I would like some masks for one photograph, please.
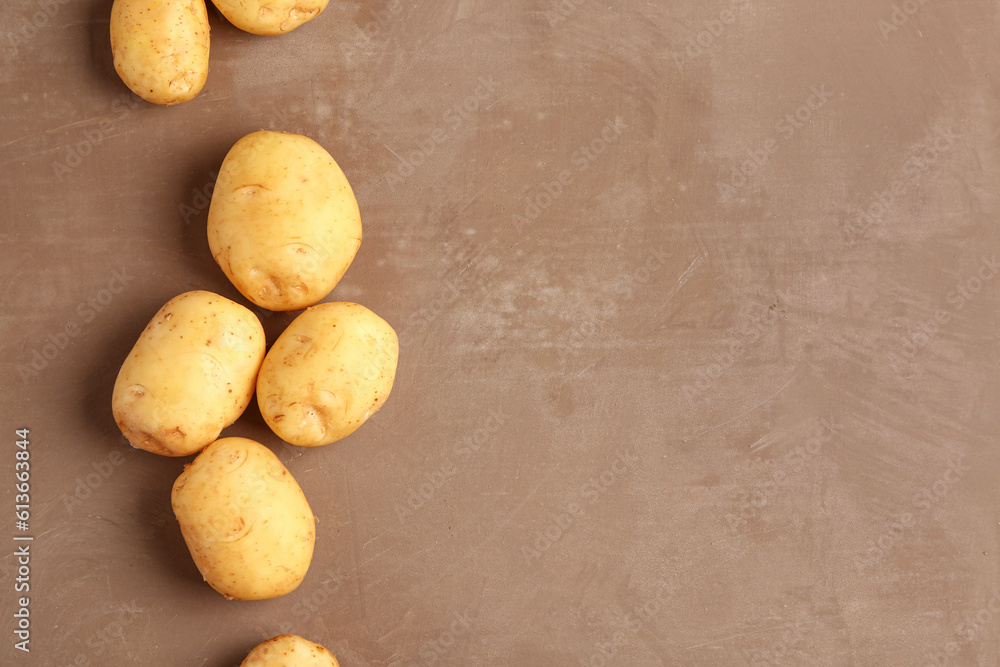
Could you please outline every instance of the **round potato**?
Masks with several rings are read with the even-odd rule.
[[[339,667],[337,660],[327,649],[320,645],[296,635],[285,634],[268,639],[255,647],[242,662],[240,667]]]
[[[260,307],[280,311],[299,310],[319,302],[335,287],[353,260],[361,242],[362,228],[358,205],[347,179],[335,161],[322,146],[302,135],[271,131],[259,131],[241,138],[227,154],[219,173],[210,205],[207,231],[211,252],[226,275],[244,296]]]
[[[250,310],[217,294],[198,290],[184,293],[168,301],[151,320],[126,358],[118,374],[112,396],[113,415],[122,432],[134,447],[166,456],[185,456],[198,452],[218,437],[222,429],[236,421],[252,399],[257,374],[265,354],[265,335],[260,322]]]
[[[242,30],[259,35],[279,35],[290,31],[318,16],[328,4],[328,0],[212,0],[217,8],[229,21]]]
[[[114,0],[110,21],[110,37],[115,69],[122,80],[135,94],[150,102],[161,105],[171,105],[191,100],[202,90],[208,75],[209,59],[210,29],[205,0]]]
[[[369,309],[357,304],[340,302],[316,305],[298,316],[277,339],[262,364],[257,383],[258,403],[265,420],[276,434],[289,443],[302,446],[317,446],[329,444],[352,433],[385,403],[393,384],[398,358],[398,338],[392,327]]]
[[[174,482],[171,499],[173,509],[194,562],[205,579],[214,589],[230,599],[254,600],[274,598],[291,592],[301,583],[311,562],[315,540],[315,518],[298,484],[282,463],[266,446],[247,438],[231,437],[218,440],[207,446]]]

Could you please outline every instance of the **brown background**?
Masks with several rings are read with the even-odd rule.
[[[645,2],[545,1],[333,2],[319,18],[285,37],[261,38],[238,32],[212,10],[211,74],[201,97],[175,108],[157,108],[130,95],[111,68],[107,0],[9,0],[0,7],[3,94],[0,357],[4,365],[0,500],[13,506],[14,430],[31,428],[33,559],[31,565],[32,653],[13,651],[13,507],[2,520],[3,665],[236,665],[255,643],[286,630],[328,645],[345,665],[926,665],[996,665],[1000,646],[998,566],[998,283],[989,264],[1000,250],[1000,4],[993,0]],[[180,291],[205,288],[242,301],[209,256],[204,227],[213,174],[236,139],[260,127],[305,133],[329,149],[355,186],[365,226],[361,252],[330,299],[362,302],[394,324],[402,339],[399,372],[390,401],[362,430],[334,446],[303,451],[272,437],[255,407],[225,433],[252,436],[273,447],[299,481],[319,518],[316,557],[300,590],[267,602],[227,602],[200,580],[171,513],[168,491],[183,462],[130,450],[110,416],[110,395],[117,369],[152,313]],[[293,315],[260,313],[271,341]]]

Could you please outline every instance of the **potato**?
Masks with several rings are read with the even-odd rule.
[[[240,667],[339,667],[337,660],[327,649],[320,645],[296,635],[285,634],[271,638],[255,647],[242,662]]]
[[[171,105],[191,100],[201,91],[207,79],[209,63],[209,39],[210,29],[205,0],[115,0],[112,7],[110,23],[110,37],[115,69],[122,80],[135,94],[150,102],[161,105]]]
[[[239,291],[256,305],[272,310],[299,310],[319,302],[329,294],[351,264],[361,242],[362,227],[357,201],[343,172],[325,149],[309,138],[295,134],[271,131],[260,131],[245,136],[236,143],[225,158],[218,176],[210,206],[207,231],[211,252],[222,269]]]
[[[279,35],[290,31],[319,15],[326,7],[328,0],[212,0],[217,8],[229,21],[242,30],[259,35]]]
[[[112,399],[113,415],[122,432],[134,447],[166,456],[186,456],[197,452],[216,439],[223,428],[233,423],[243,412],[252,398],[257,374],[265,353],[265,336],[260,321],[245,307],[209,291],[190,291],[171,299],[153,317],[126,358],[116,379]]]
[[[263,362],[257,383],[258,403],[265,420],[276,434],[289,443],[302,446],[327,445],[352,433],[385,403],[393,384],[398,356],[398,339],[392,327],[375,313],[358,304],[338,302],[316,305],[298,316],[277,339]]]
[[[174,482],[171,499],[173,509],[194,562],[205,579],[214,589],[230,599],[254,600],[278,597],[294,590],[304,578],[311,562],[315,540],[315,518],[298,484],[277,457],[264,445],[246,438],[231,437],[218,440],[207,446]]]

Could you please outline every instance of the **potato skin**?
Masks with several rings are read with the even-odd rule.
[[[197,567],[209,585],[229,599],[256,600],[278,597],[294,590],[304,578],[311,562],[315,540],[315,518],[299,485],[278,458],[264,445],[245,438],[232,437],[219,439],[206,447],[175,481],[170,499],[186,543]]]
[[[296,635],[285,634],[274,637],[263,642],[255,647],[241,663],[240,667],[339,667],[338,661],[327,649],[320,645]]]
[[[352,433],[385,403],[393,384],[398,358],[398,341],[396,333],[387,322],[365,307],[354,303],[336,302],[317,305],[300,314],[277,339],[262,364],[257,383],[258,403],[265,420],[274,432],[285,441],[300,446],[318,446],[332,443]]]
[[[328,0],[213,0],[213,2],[226,19],[242,30],[259,35],[279,35],[290,31],[318,16],[328,4]]]
[[[327,151],[315,141],[301,135],[271,131],[258,131],[241,138],[227,154],[219,173],[210,205],[207,233],[211,252],[226,275],[245,297],[260,307],[280,311],[299,310],[319,302],[335,287],[353,260],[361,242],[362,226],[357,201],[343,172]]]
[[[181,294],[167,302],[147,325],[122,365],[113,390],[112,409],[117,424],[133,447],[168,456],[185,456],[198,452],[218,437],[222,429],[236,421],[249,404],[253,394],[257,375],[266,348],[264,331],[258,318],[245,307],[211,292],[199,290]]]
[[[197,96],[207,80],[209,64],[210,28],[205,0],[114,0],[110,21],[110,37],[115,69],[124,83],[136,94],[149,102],[166,106],[185,102]]]

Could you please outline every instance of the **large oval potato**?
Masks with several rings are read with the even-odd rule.
[[[255,647],[241,663],[240,667],[340,667],[334,655],[324,647],[299,636],[286,634],[274,637],[263,642]]]
[[[259,35],[279,35],[290,31],[319,15],[328,4],[328,0],[212,0],[220,12],[234,25],[242,30]]]
[[[222,429],[236,421],[252,399],[257,373],[264,357],[265,335],[260,322],[249,309],[212,292],[198,290],[184,293],[168,301],[151,320],[126,358],[118,374],[112,396],[113,415],[122,432],[134,447],[169,456],[185,456],[198,452],[218,437]]]
[[[209,64],[210,29],[205,0],[114,0],[110,21],[110,37],[115,69],[122,80],[135,94],[150,102],[161,105],[171,105],[191,100],[201,91],[207,79]]]
[[[277,339],[262,364],[257,386],[258,404],[266,422],[279,437],[292,444],[303,446],[327,445],[352,433],[385,403],[393,385],[398,357],[398,338],[392,327],[375,313],[358,304],[338,302],[317,305],[300,314]]]
[[[358,205],[347,179],[335,161],[322,146],[302,135],[271,131],[258,131],[241,138],[226,155],[215,184],[208,217],[208,240],[213,255],[222,269],[240,292],[256,305],[272,310],[298,310],[319,302],[334,288],[353,260],[361,241],[362,228]]]
[[[219,439],[206,447],[175,481],[171,496],[172,506],[186,543],[198,569],[209,584],[229,599],[253,600],[274,598],[289,593],[301,583],[311,562],[315,540],[315,518],[298,484],[278,458],[264,445],[245,438],[232,437]]]

